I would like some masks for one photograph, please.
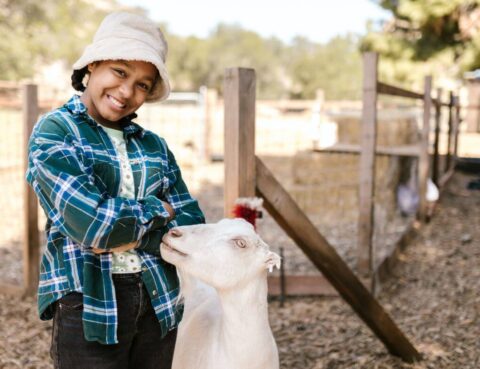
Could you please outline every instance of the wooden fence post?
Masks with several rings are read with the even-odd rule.
[[[454,98],[454,102],[455,102],[454,106],[455,112],[453,122],[453,129],[452,133],[453,139],[453,160],[451,161],[450,168],[453,170],[455,167],[456,163],[458,159],[458,135],[459,137],[461,119],[460,114],[460,97],[461,96],[457,95]]]
[[[454,107],[455,102],[455,98],[453,92],[454,91],[450,91],[449,102],[449,110],[448,127],[448,131],[447,150],[445,163],[444,172],[448,172],[450,168],[451,155],[452,149],[452,139],[453,121],[453,117],[455,106]]]
[[[38,202],[33,190],[24,180],[24,216],[25,230],[23,250],[23,273],[25,294],[33,294],[36,290],[38,285],[40,252],[38,222]],[[23,86],[23,104],[24,146],[26,152],[28,143],[34,125],[38,117],[38,108],[37,85],[28,84]],[[24,173],[28,164],[28,158],[25,151],[24,158]]]
[[[224,148],[225,179],[224,194],[224,217],[232,217],[232,211],[236,199],[240,197],[248,197],[255,196],[255,98],[256,84],[255,73],[254,69],[238,68],[230,68],[225,70],[224,95],[224,102],[225,106],[224,115]]]
[[[378,54],[370,52],[363,55],[363,93],[361,139],[361,147],[359,171],[359,213],[357,247],[357,267],[359,274],[365,277],[369,276],[374,269],[374,256],[373,243],[374,221],[375,161],[377,117],[377,76]]]
[[[435,126],[434,145],[434,149],[432,169],[432,179],[434,183],[438,186],[439,174],[439,144],[440,132],[441,118],[442,100],[441,102],[442,96],[442,89],[438,87],[437,92],[435,107]]]
[[[428,213],[426,195],[427,187],[427,183],[429,175],[429,143],[430,121],[432,102],[431,94],[432,80],[431,76],[425,76],[424,99],[424,105],[423,124],[421,136],[419,162],[418,174],[419,182],[419,219],[422,221],[427,221],[427,211]]]

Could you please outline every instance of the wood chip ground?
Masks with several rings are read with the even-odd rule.
[[[420,234],[401,256],[400,264],[378,298],[425,358],[423,362],[407,364],[389,354],[381,343],[356,316],[346,303],[339,298],[308,297],[304,298],[289,298],[282,308],[277,300],[270,301],[270,321],[279,349],[282,369],[291,369],[479,369],[480,363],[480,191],[466,191],[466,183],[474,177],[457,173],[444,192],[433,219],[429,224],[423,227]],[[41,322],[37,316],[35,298],[22,299],[0,294],[0,369],[39,369],[52,367],[49,356],[51,322]],[[0,260],[0,271],[4,271],[6,260]]]

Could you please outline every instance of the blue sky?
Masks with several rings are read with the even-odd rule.
[[[255,31],[264,37],[274,36],[286,42],[299,35],[304,36],[315,42],[324,42],[339,34],[352,33],[363,34],[366,30],[366,23],[369,19],[376,21],[389,18],[389,14],[382,9],[371,0],[297,0],[293,1],[271,0],[175,0],[164,1],[160,0],[119,0],[120,3],[127,5],[138,5],[148,10],[151,18],[158,21],[167,23],[169,31],[182,36],[193,35],[200,37],[206,37],[218,23],[238,24],[247,29]]]

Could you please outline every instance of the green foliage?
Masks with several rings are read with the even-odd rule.
[[[362,69],[361,58],[358,48],[358,40],[352,35],[343,37],[336,37],[324,45],[314,44],[302,38],[297,38],[290,50],[292,62],[290,66],[290,73],[293,79],[292,93],[293,97],[302,98],[314,98],[316,90],[320,88],[324,90],[327,99],[354,99],[359,98],[361,90],[361,83]]]
[[[0,0],[0,57],[0,79],[11,80],[32,77],[40,64],[52,62],[59,59],[65,60],[72,64],[81,53],[84,47],[91,39],[100,21],[105,16],[106,12],[92,5],[91,1],[81,0],[66,0],[62,1],[52,0]]]
[[[379,32],[372,31],[361,41],[361,49],[377,51],[382,55],[380,69],[381,77],[390,80],[401,81],[411,85],[418,84],[425,74],[432,74],[437,77],[458,78],[464,71],[480,68],[480,26],[478,20],[480,13],[479,0],[382,0],[378,3],[384,8],[391,11],[393,18],[384,24],[383,29]]]
[[[328,99],[351,99],[359,97],[361,77],[361,61],[358,49],[358,39],[353,36],[338,37],[325,44],[315,43],[303,38],[297,38],[290,46],[275,38],[263,38],[256,33],[235,25],[219,24],[207,38],[181,37],[170,33],[166,24],[162,27],[170,44],[167,65],[172,81],[173,88],[178,91],[191,91],[205,85],[222,91],[224,70],[230,67],[255,68],[257,77],[257,89],[259,98],[314,98],[318,89],[323,89]],[[64,59],[69,66],[79,57],[86,45],[90,43],[96,29],[106,13],[121,8],[115,0],[96,1],[92,0],[0,0],[0,80],[16,80],[34,76],[40,66]],[[129,10],[144,13],[140,7]]]
[[[292,45],[286,45],[276,38],[264,39],[254,32],[235,26],[220,24],[208,39],[182,38],[169,35],[170,52],[168,66],[177,90],[193,90],[205,85],[222,91],[224,68],[235,67],[255,68],[257,77],[258,96],[262,98],[314,98],[318,89],[323,89],[328,99],[353,99],[359,97],[361,78],[361,60],[358,48],[358,39],[352,36],[337,37],[324,45],[311,42],[303,38],[297,38]]]

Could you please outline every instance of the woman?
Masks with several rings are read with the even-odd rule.
[[[203,223],[204,218],[196,200],[189,194],[173,155],[162,138],[132,122],[136,111],[143,103],[166,99],[170,91],[168,75],[165,66],[167,44],[160,30],[150,20],[138,15],[126,13],[113,13],[105,18],[96,33],[93,41],[73,67],[72,86],[84,94],[75,95],[62,107],[43,116],[35,126],[28,145],[29,165],[26,179],[32,185],[47,216],[46,234],[47,246],[42,259],[38,297],[40,319],[54,319],[51,352],[55,368],[170,368],[177,326],[181,317],[181,308],[177,306],[178,282],[175,268],[161,259],[159,247],[163,235],[173,226]]]

